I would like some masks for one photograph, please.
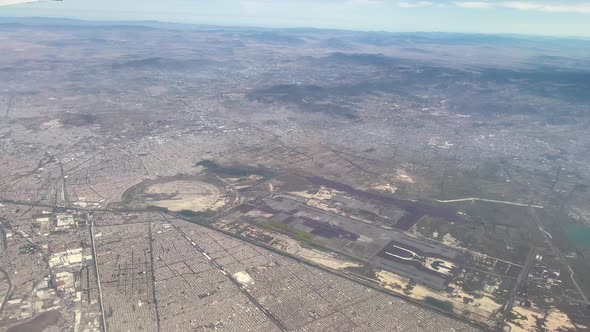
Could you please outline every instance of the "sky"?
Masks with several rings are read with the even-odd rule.
[[[0,7],[0,16],[35,16],[103,20],[152,20],[187,23],[271,27],[308,27],[401,32],[427,31],[446,32],[522,34],[557,36],[590,37],[590,0],[522,0],[518,1],[502,0],[459,0],[301,0],[64,0],[39,2]]]

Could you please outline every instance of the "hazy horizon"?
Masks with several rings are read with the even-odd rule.
[[[174,23],[273,28],[310,28],[367,31],[408,32],[439,32],[485,34],[508,34],[559,37],[590,37],[590,4],[578,1],[450,1],[446,0],[426,1],[346,0],[297,1],[291,0],[228,0],[193,3],[187,0],[175,0],[164,4],[153,0],[116,2],[112,0],[98,2],[89,0],[67,1],[52,1],[0,7],[0,17],[37,17],[108,21],[154,21]]]

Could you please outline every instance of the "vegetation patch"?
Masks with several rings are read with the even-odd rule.
[[[295,239],[299,241],[311,243],[315,235],[311,234],[307,232],[296,229],[286,224],[280,222],[269,221],[260,225],[265,228],[283,233],[290,235]]]
[[[448,301],[444,301],[431,297],[425,297],[424,302],[428,304],[443,310],[445,311],[452,312],[453,308],[453,306],[452,302]]]
[[[234,177],[245,177],[253,175],[257,175],[266,178],[270,178],[276,175],[275,173],[267,169],[257,168],[245,166],[224,166],[219,164],[214,161],[208,160],[202,160],[195,165],[205,167],[209,171],[213,173],[221,176]]]

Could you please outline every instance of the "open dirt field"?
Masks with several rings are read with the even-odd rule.
[[[50,311],[41,314],[31,320],[12,327],[7,329],[6,331],[11,332],[40,332],[51,326],[56,325],[59,321],[61,317],[60,313],[56,311]]]
[[[165,183],[157,184],[150,187],[146,190],[146,194],[169,195],[170,198],[159,200],[154,200],[150,202],[151,205],[166,208],[172,211],[190,210],[195,211],[215,210],[221,208],[226,203],[219,189],[213,185],[199,181],[192,181],[178,180]]]

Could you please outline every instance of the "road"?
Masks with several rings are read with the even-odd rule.
[[[558,256],[563,265],[567,267],[570,273],[570,278],[573,283],[584,300],[585,304],[589,304],[588,298],[587,298],[582,289],[574,277],[575,273],[569,264],[567,260],[560,250],[554,245],[552,236],[549,232],[545,231],[539,218],[536,213],[535,209],[529,207],[529,212],[532,216],[534,221],[539,229],[541,230],[546,242],[548,243],[551,248]]]
[[[184,220],[188,222],[197,223],[202,226],[238,240],[270,251],[274,253],[294,260],[298,262],[318,269],[324,272],[339,276],[347,280],[387,295],[402,299],[419,307],[425,308],[436,312],[482,330],[490,330],[486,326],[476,323],[464,317],[442,310],[439,308],[398,294],[376,285],[373,280],[366,280],[357,275],[353,275],[340,271],[327,268],[276,248],[215,227],[207,223],[200,223],[174,212],[163,212],[175,218]],[[101,287],[94,238],[94,220],[92,219],[90,225],[90,233],[93,259],[98,287],[99,301],[101,312],[101,317],[102,331],[107,332],[106,319],[103,304]],[[149,212],[149,209],[111,209],[99,208],[93,209],[74,207],[67,207],[72,210],[91,212],[95,211],[114,212]],[[57,206],[32,202],[23,202],[4,199],[0,199],[0,203],[51,208],[63,208]],[[230,278],[249,299],[253,299],[251,295],[234,279]],[[272,316],[273,315],[260,305],[264,314]],[[281,330],[285,330],[281,325],[277,325]],[[259,303],[254,299],[253,304]],[[276,323],[276,318],[271,320]],[[206,253],[200,252],[206,257]]]
[[[341,277],[356,284],[366,287],[378,292],[401,299],[412,304],[425,309],[436,312],[442,315],[462,322],[483,331],[492,331],[489,327],[472,321],[460,315],[458,315],[442,310],[436,306],[430,305],[422,301],[415,300],[386,289],[380,286],[376,285],[374,280],[365,278],[357,274],[351,274],[343,271],[330,269],[320,264],[315,263],[269,245],[261,243],[246,237],[241,236],[232,232],[217,228],[206,222],[199,222],[176,213],[171,212],[169,215],[188,222],[195,223],[199,225],[230,237],[257,247],[265,249],[273,253],[293,260],[305,265],[310,266],[327,273]]]
[[[98,266],[96,250],[95,246],[94,231],[94,219],[95,218],[91,217],[90,230],[90,235],[93,259],[97,283],[97,287],[99,300],[99,304],[101,312],[101,319],[102,331],[105,332],[107,331],[107,328],[104,308],[102,294],[99,269]]]
[[[518,276],[518,277],[514,286],[510,291],[508,298],[504,306],[503,311],[503,317],[507,317],[508,312],[511,308],[515,297],[522,283],[526,278],[529,272],[535,257],[538,251],[538,248],[531,247],[530,249],[522,269]]]
[[[434,200],[440,203],[456,203],[454,202],[479,201],[488,202],[502,204],[512,205],[516,206],[529,207],[535,208],[542,209],[545,207],[543,206],[537,205],[533,205],[515,202],[488,199],[478,198],[460,198],[462,199],[444,200]]]
[[[4,117],[4,118],[8,118],[13,105],[14,100],[14,96],[10,96],[6,106]]]
[[[282,322],[278,319],[266,308],[259,303],[257,299],[252,296],[244,287],[241,283],[240,283],[220,265],[213,259],[201,248],[181,229],[176,225],[172,224],[175,229],[189,241],[194,248],[204,256],[205,256],[209,263],[212,265],[231,281],[258,309],[262,311],[269,320],[274,323],[276,327],[283,331],[287,331],[286,327],[284,326]]]
[[[6,233],[4,229],[4,227],[2,223],[3,221],[1,217],[0,220],[0,231],[2,234],[2,252],[0,255],[0,257],[6,255],[8,247],[8,245]]]
[[[12,292],[12,285],[11,280],[9,275],[4,269],[0,268],[0,273],[4,274],[4,276],[8,283],[8,289],[0,306],[0,315],[1,315],[4,309],[7,302],[8,302]]]
[[[156,317],[156,331],[159,332],[161,331],[161,326],[160,315],[158,306],[156,288],[155,271],[154,266],[153,243],[153,235],[152,224],[150,221],[149,226],[149,240],[150,270],[152,277],[152,287],[153,299]]]
[[[0,305],[0,315],[1,315],[5,307],[7,302],[9,301],[12,291],[12,284],[9,273],[4,270],[5,269],[0,268],[0,273],[2,273],[7,281],[8,285],[8,288],[3,300],[1,304]],[[2,225],[0,225],[0,231],[2,232],[2,236],[3,250],[0,256],[5,256],[7,252],[7,247],[8,247],[6,234]]]
[[[55,205],[66,207],[70,204],[69,203],[67,198],[66,187],[66,178],[64,170],[64,167],[62,162],[58,160],[59,165],[60,169],[60,177],[59,182],[60,190],[59,195],[60,193],[59,201],[60,202]]]

